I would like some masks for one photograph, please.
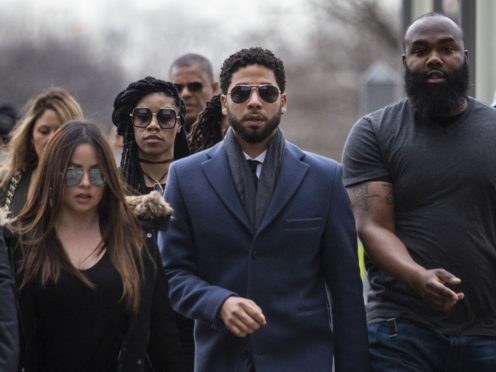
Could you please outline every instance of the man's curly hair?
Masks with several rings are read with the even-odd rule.
[[[180,121],[180,125],[184,126],[185,114],[186,110],[185,105],[175,87],[172,83],[168,82],[149,76],[132,83],[117,95],[114,101],[114,109],[112,113],[112,120],[117,129],[117,133],[123,136],[123,149],[120,167],[125,180],[133,192],[137,192],[141,194],[146,193],[145,181],[138,158],[138,149],[135,138],[130,114],[140,100],[147,95],[158,92],[162,92],[167,96],[173,98],[175,104],[179,110]],[[189,155],[184,130],[177,134],[174,149],[174,159]],[[184,148],[181,148],[181,136],[183,136]]]
[[[229,56],[223,63],[220,74],[220,83],[221,89],[224,94],[227,94],[229,86],[232,80],[232,75],[240,69],[252,65],[261,65],[273,71],[278,85],[281,92],[285,92],[286,80],[284,66],[282,61],[274,55],[272,51],[258,47],[251,47],[253,48],[243,49]]]

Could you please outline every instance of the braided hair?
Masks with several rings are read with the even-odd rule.
[[[208,148],[222,140],[222,109],[220,101],[220,95],[214,95],[209,102],[207,102],[206,108],[200,113],[197,120],[193,124],[190,132],[188,138],[189,147],[192,153],[194,153]]]
[[[148,76],[143,79],[134,82],[116,96],[113,106],[112,120],[117,129],[117,133],[123,136],[123,150],[121,158],[120,168],[124,178],[133,193],[143,194],[147,193],[143,172],[139,163],[138,148],[130,115],[132,111],[143,97],[156,92],[162,92],[166,95],[174,99],[175,104],[179,110],[180,122],[182,127],[184,124],[186,110],[184,103],[176,89],[172,83],[168,82]],[[174,158],[178,159],[189,154],[185,132],[182,129],[176,136],[174,147]]]

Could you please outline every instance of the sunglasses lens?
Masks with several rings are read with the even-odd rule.
[[[190,93],[196,93],[202,91],[203,87],[203,84],[200,82],[190,82],[192,83],[184,84],[174,84],[174,85],[179,93],[181,94],[183,90],[185,87],[186,86]]]
[[[66,185],[69,186],[75,186],[79,185],[82,179],[84,172],[85,171],[81,168],[75,167],[69,167],[66,172]]]
[[[250,97],[251,91],[251,87],[246,85],[238,85],[240,86],[235,86],[231,91],[231,98],[233,102],[237,103],[241,103],[245,101]]]
[[[192,82],[188,84],[188,90],[193,93],[200,92],[203,88],[203,86],[201,82]]]
[[[277,99],[279,95],[279,91],[278,90],[275,86],[269,85],[263,85],[258,87],[258,91],[261,98],[268,103],[274,103]]]
[[[66,186],[78,186],[81,182],[83,178],[84,174],[84,169],[80,167],[74,167],[72,166],[67,168],[66,175]],[[91,185],[99,187],[104,187],[105,183],[103,176],[99,168],[91,168],[88,172],[88,180]]]
[[[262,100],[268,103],[274,103],[279,96],[279,90],[275,86],[271,85],[262,85],[257,87],[258,93]],[[251,94],[252,86],[244,85],[240,85],[235,87],[231,90],[231,98],[234,102],[239,104],[245,102],[249,98]]]
[[[159,124],[162,129],[170,129],[174,127],[176,123],[176,113],[175,111],[171,109],[163,108],[158,111],[157,116],[157,120]]]
[[[105,183],[103,176],[100,169],[96,168],[93,168],[89,170],[88,175],[90,184],[97,187],[102,187],[106,184]]]
[[[150,109],[146,108],[135,108],[133,112],[133,126],[142,128],[147,127],[151,120],[152,116]]]

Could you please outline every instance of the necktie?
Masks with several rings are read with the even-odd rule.
[[[251,171],[255,185],[255,189],[258,189],[258,179],[256,171],[257,171],[257,166],[260,162],[256,160],[247,159],[248,165]]]

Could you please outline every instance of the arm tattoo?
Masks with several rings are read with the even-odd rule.
[[[368,183],[364,183],[350,188],[349,189],[351,196],[352,210],[357,211],[355,210],[369,211],[370,207],[369,200],[376,199],[385,198],[387,205],[394,205],[393,189],[391,184],[387,183],[380,183],[385,192],[384,194],[380,193],[369,193]]]
[[[384,189],[386,193],[385,192],[385,197],[387,204],[391,206],[394,205],[394,197],[392,184],[386,183],[382,183],[381,185]]]

